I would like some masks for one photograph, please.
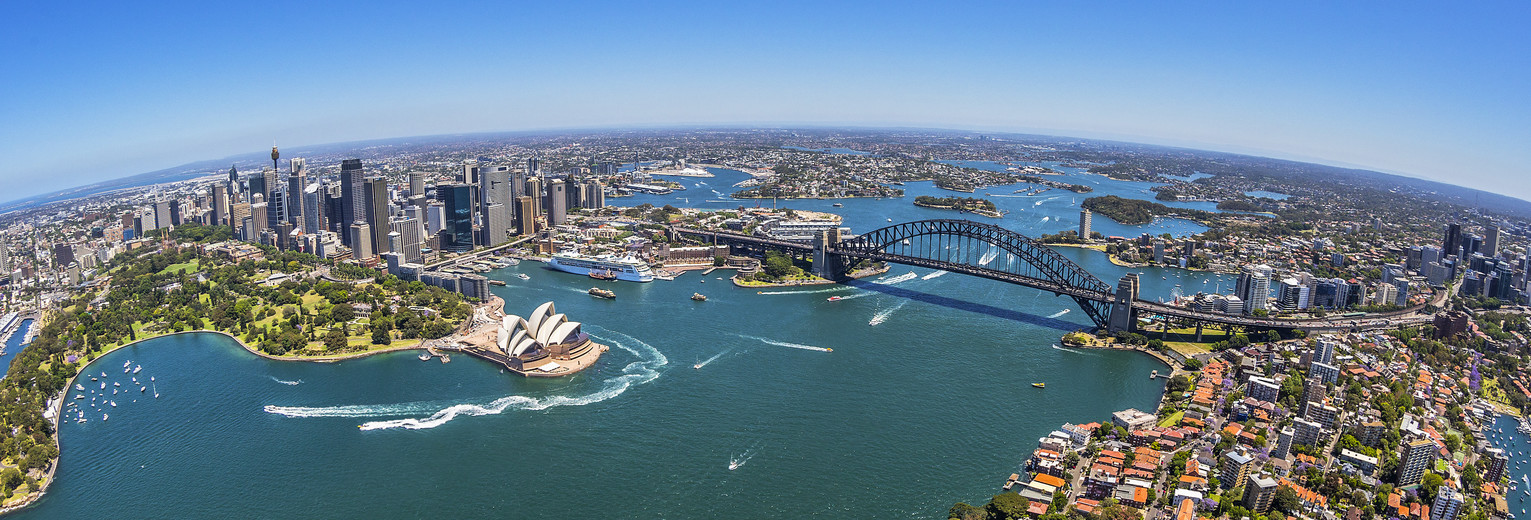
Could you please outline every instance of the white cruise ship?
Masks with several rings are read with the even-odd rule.
[[[566,272],[583,275],[612,273],[618,280],[638,282],[650,282],[654,280],[654,276],[648,265],[638,260],[631,258],[619,258],[612,256],[591,257],[583,256],[575,253],[563,252],[554,255],[547,260],[547,265],[555,269]]]

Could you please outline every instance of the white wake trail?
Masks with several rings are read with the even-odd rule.
[[[923,280],[927,280],[935,278],[943,275],[948,273],[948,271],[938,270],[931,273],[925,275],[920,278]]]
[[[707,365],[723,356],[731,351],[731,349],[720,352],[709,358],[695,365],[695,369],[699,369]]]
[[[876,313],[869,321],[869,326],[875,326],[885,322],[893,314],[907,304],[908,300],[900,300],[897,304],[890,308]]]
[[[831,352],[832,350],[828,348],[774,340],[757,336],[743,335],[738,335],[739,337],[760,341],[767,344],[792,348],[825,352]]]
[[[999,250],[992,246],[980,257],[979,262],[980,265],[987,265],[995,260],[999,255]]]
[[[289,381],[280,379],[273,376],[267,376],[274,381],[285,385],[294,386],[302,383],[302,380],[300,379],[296,381]]]
[[[757,294],[766,295],[779,295],[802,294],[815,294],[841,291],[847,289],[847,286],[837,286],[835,287],[826,289],[808,290],[802,290],[794,291],[790,290],[772,291],[763,291],[757,292]]]
[[[911,271],[910,272],[890,278],[872,282],[882,285],[891,285],[914,279],[919,276],[915,272]]]
[[[1060,311],[1046,317],[1050,318],[1057,318],[1069,313],[1072,309],[1064,309]]]
[[[359,429],[366,430],[401,428],[408,429],[425,429],[437,427],[463,415],[471,416],[499,414],[511,409],[534,411],[563,406],[581,406],[605,401],[620,395],[633,386],[649,383],[660,376],[659,369],[668,364],[668,359],[659,351],[647,343],[622,333],[587,324],[585,328],[595,336],[599,334],[615,337],[609,343],[640,358],[624,367],[621,375],[605,380],[599,390],[588,394],[571,396],[558,395],[541,397],[511,395],[497,399],[487,404],[461,403],[447,405],[437,402],[408,403],[391,405],[362,405],[327,407],[282,407],[269,405],[264,408],[266,412],[291,417],[346,417],[369,418],[430,413],[428,417],[373,421],[360,424]]]

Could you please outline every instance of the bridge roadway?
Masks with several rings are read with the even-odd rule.
[[[1138,315],[1149,314],[1209,323],[1224,324],[1257,329],[1297,329],[1315,332],[1332,332],[1376,329],[1428,323],[1433,316],[1421,313],[1423,305],[1400,311],[1347,318],[1278,319],[1200,311],[1137,298],[1131,306]],[[1071,297],[1083,305],[1088,301],[1109,304],[1115,299],[1113,294],[974,265],[879,252],[862,252],[832,247],[827,252],[843,256],[943,270],[1020,285]],[[796,256],[813,257],[814,246],[802,243],[754,236],[730,231],[717,231],[671,226],[673,234],[703,239],[713,243],[744,245],[762,249],[776,249]]]

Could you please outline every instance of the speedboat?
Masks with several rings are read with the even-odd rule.
[[[117,405],[114,400],[109,402],[112,407],[116,407]]]
[[[527,274],[523,273],[518,273],[518,277],[522,280],[529,280],[530,277]]]
[[[140,372],[141,370],[141,365],[139,365],[134,367],[133,372],[135,374]]]
[[[75,385],[77,391],[84,391],[85,389],[82,385],[78,384]]]
[[[422,361],[429,361],[431,357],[431,355],[427,352],[423,352],[417,357]]]
[[[121,387],[120,382],[114,382],[113,385],[115,387]]]
[[[845,298],[841,296],[832,296],[827,298],[827,302],[828,301],[832,302],[841,300]]]
[[[126,361],[123,366],[123,368],[127,368],[131,365],[131,361]]]
[[[1041,382],[1036,382],[1038,383],[1034,383],[1031,385],[1035,388],[1045,388],[1045,383]]]

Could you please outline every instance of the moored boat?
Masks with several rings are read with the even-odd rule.
[[[693,295],[689,298],[695,301],[706,301],[707,297],[699,293],[693,293]]]

